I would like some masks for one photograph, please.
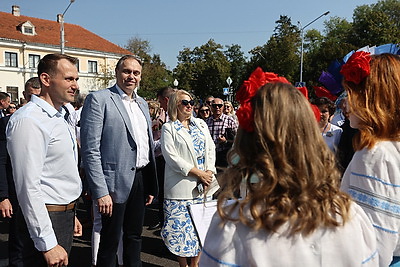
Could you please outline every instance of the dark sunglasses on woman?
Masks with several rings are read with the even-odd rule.
[[[191,101],[187,100],[181,100],[181,104],[185,106],[187,106],[189,104],[192,106],[194,106],[194,100],[189,100]]]

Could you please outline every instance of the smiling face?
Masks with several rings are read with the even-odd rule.
[[[177,110],[177,114],[178,120],[182,121],[191,117],[192,113],[193,106],[190,102],[193,100],[188,96],[189,95],[183,94],[178,98]]]
[[[77,69],[75,65],[66,59],[60,59],[57,64],[56,70],[51,74],[44,72],[40,74],[40,78],[43,85],[45,89],[44,92],[44,96],[48,102],[54,106],[58,110],[63,104],[75,101],[74,100],[75,94],[79,87],[77,82],[79,78]]]
[[[116,69],[116,76],[117,84],[124,92],[130,96],[132,96],[132,94],[135,88],[138,87],[141,80],[142,67],[138,61],[136,59],[132,58],[128,58],[123,61],[123,63],[117,68]]]

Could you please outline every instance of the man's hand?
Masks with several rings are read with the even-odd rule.
[[[58,245],[55,246],[55,247],[47,251],[43,252],[43,254],[48,266],[51,267],[60,267],[67,266],[68,264],[68,255],[64,248],[62,246]]]
[[[111,217],[112,213],[113,203],[112,199],[110,195],[106,195],[97,199],[97,203],[99,208],[99,212],[103,215],[106,215]]]
[[[217,141],[219,144],[226,143],[227,142],[227,138],[226,140],[225,136],[221,135],[218,137],[217,136]]]
[[[74,231],[74,237],[77,237],[82,236],[82,226],[80,222],[76,216],[75,215]]]
[[[146,206],[151,204],[154,198],[154,196],[150,195],[148,195],[146,199],[145,206],[146,204]]]
[[[9,217],[7,218],[11,218],[11,217],[13,213],[13,209],[11,204],[8,198],[7,198],[0,202],[0,210],[3,217],[4,218]]]

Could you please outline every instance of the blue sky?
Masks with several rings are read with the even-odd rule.
[[[65,15],[65,22],[79,25],[120,46],[124,46],[129,38],[137,36],[143,39],[150,41],[152,54],[160,54],[162,59],[171,70],[176,66],[178,53],[185,47],[192,48],[202,45],[212,38],[218,43],[225,45],[239,44],[245,53],[259,45],[263,45],[270,37],[280,15],[290,16],[294,25],[298,21],[305,25],[326,11],[330,11],[329,15],[320,19],[307,28],[323,29],[323,21],[332,16],[337,16],[351,21],[354,8],[360,5],[376,3],[376,0],[305,0],[301,1],[291,0],[269,1],[265,0],[242,1],[236,0],[146,0],[142,1],[126,0],[75,0]],[[70,0],[0,0],[0,11],[11,12],[11,5],[19,5],[23,15],[52,20],[56,20],[56,14],[63,12],[69,4]]]

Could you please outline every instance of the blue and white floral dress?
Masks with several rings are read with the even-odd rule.
[[[195,229],[188,211],[187,206],[194,204],[202,203],[204,200],[204,195],[200,195],[198,198],[192,199],[176,200],[178,199],[164,199],[164,224],[161,231],[161,236],[168,249],[174,254],[181,257],[193,257],[198,255],[201,250],[201,248]],[[189,123],[189,129],[186,129],[178,119],[174,123],[176,128],[184,128],[180,130],[186,130],[191,136],[193,143],[195,153],[198,163],[198,167],[200,170],[204,170],[205,151],[205,136],[196,125],[192,122]]]

